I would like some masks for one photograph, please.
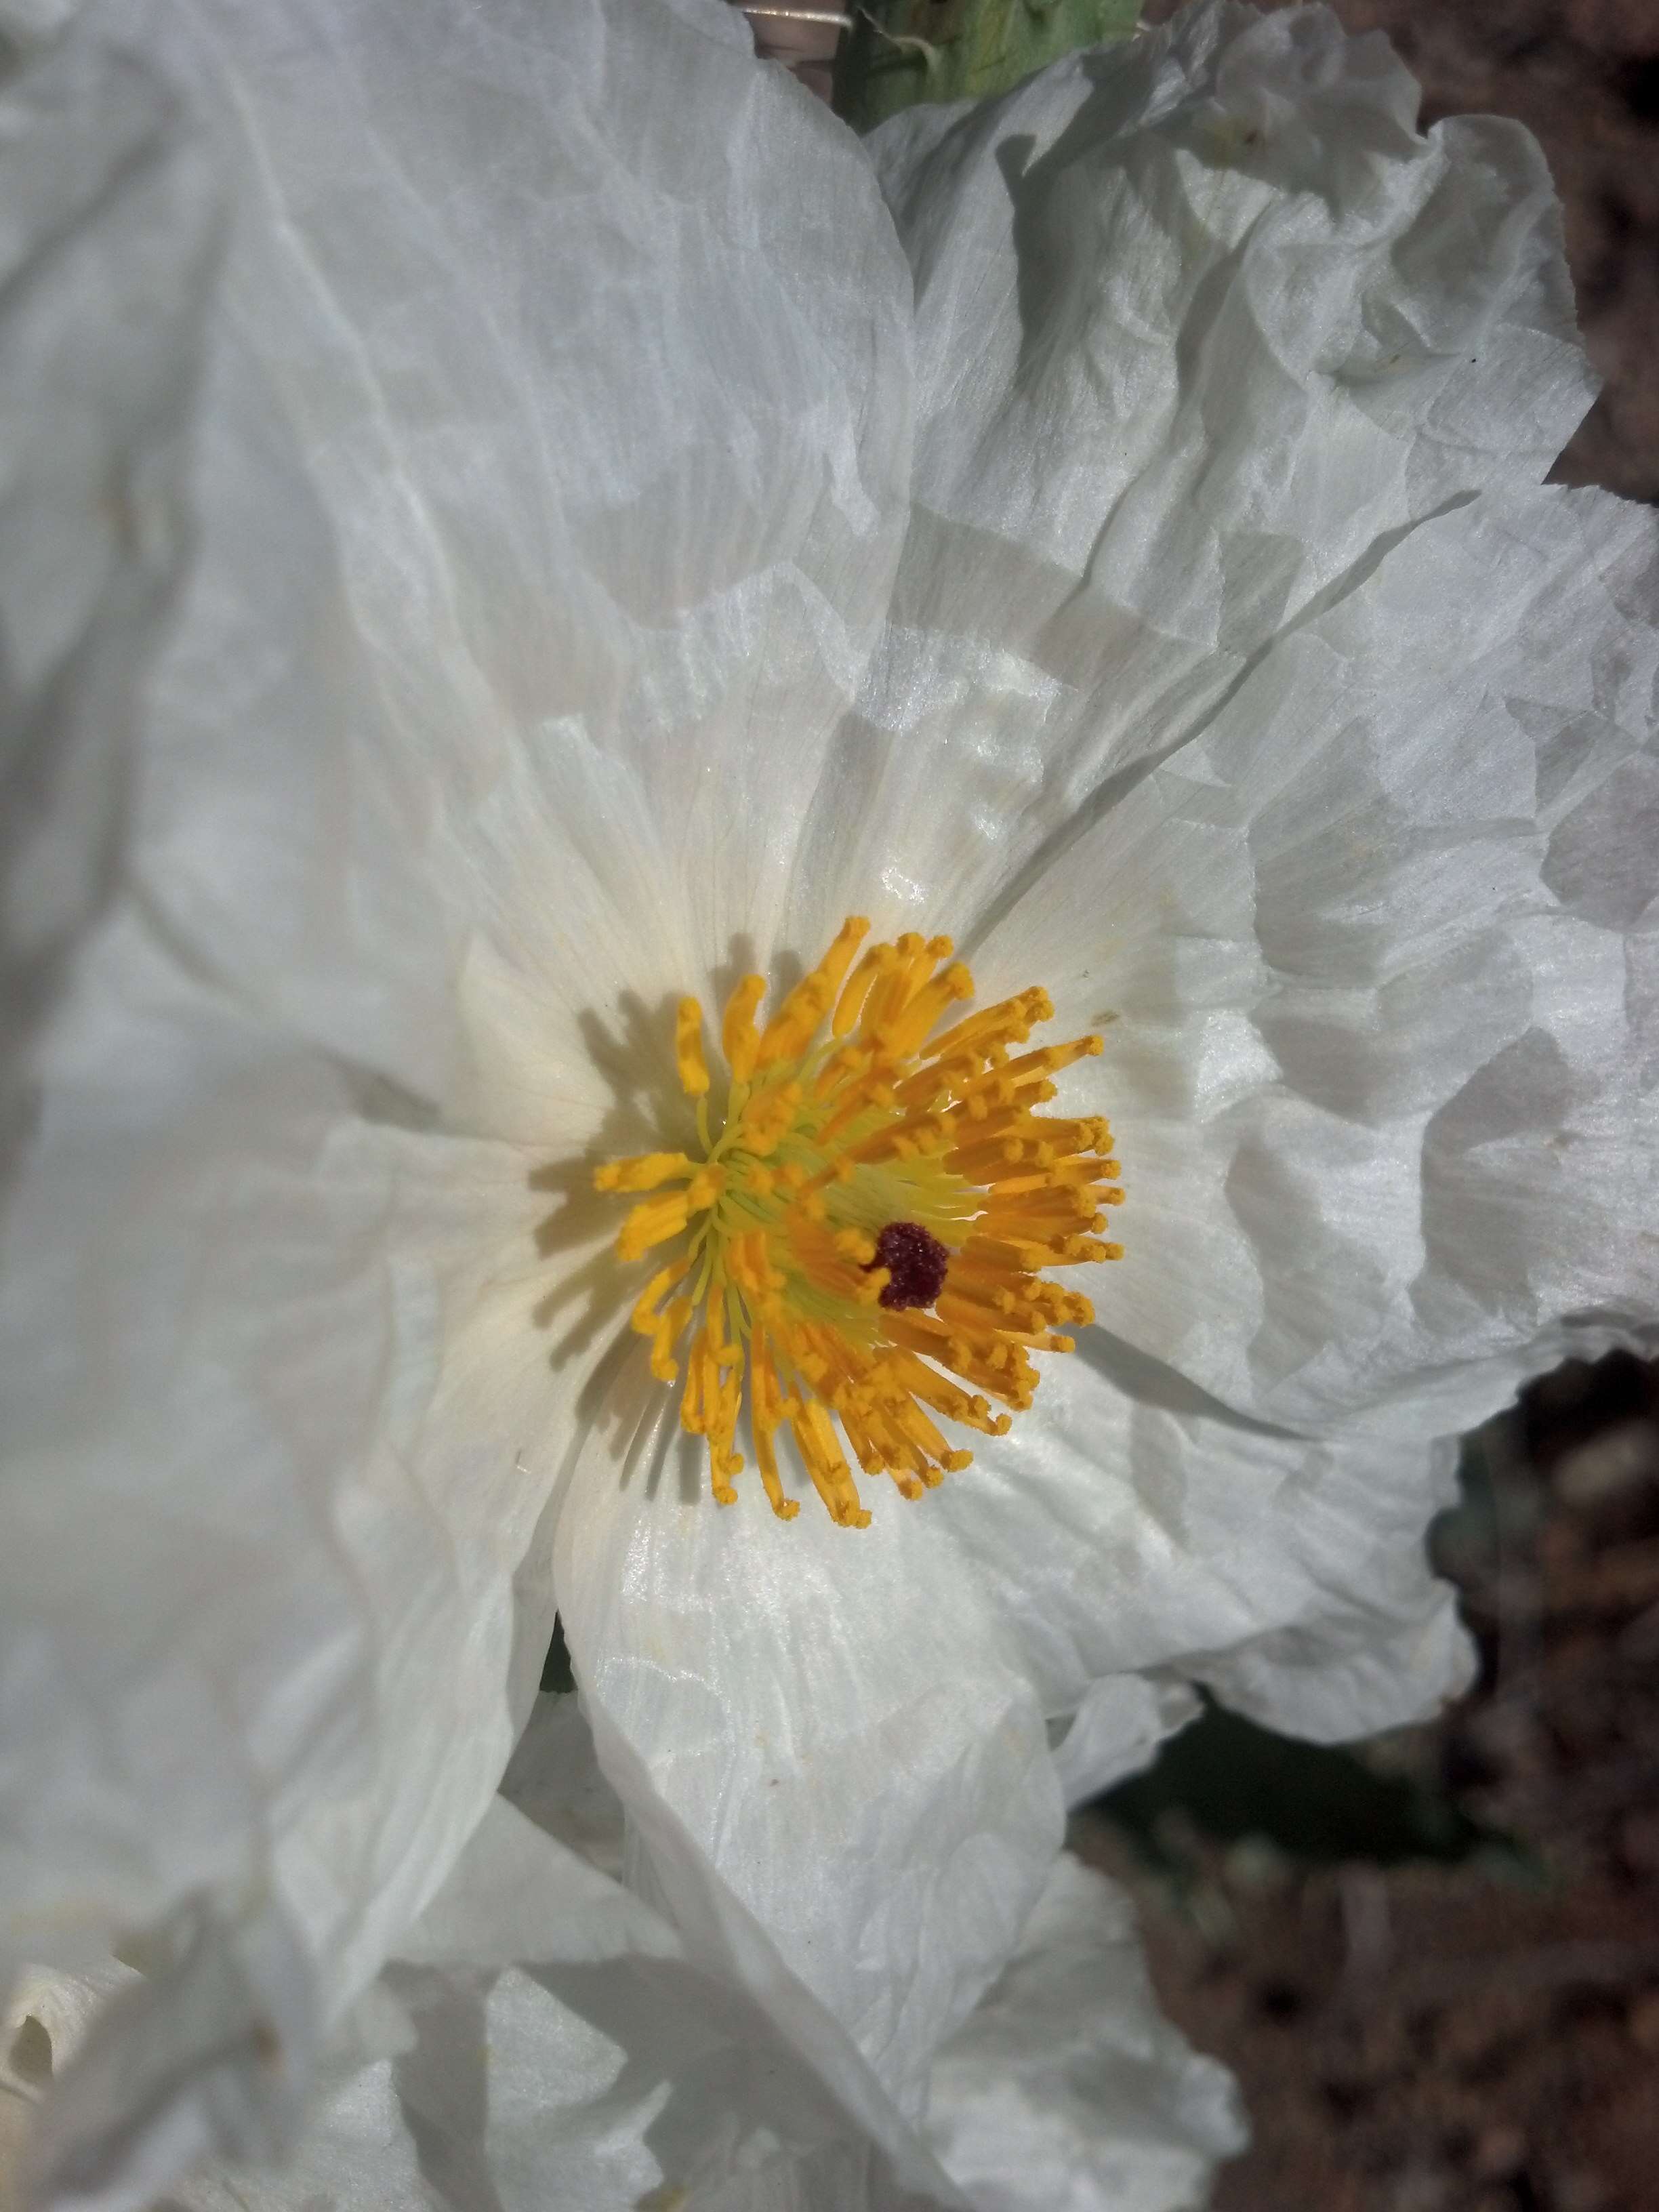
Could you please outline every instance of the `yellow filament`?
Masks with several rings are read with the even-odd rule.
[[[1034,1026],[1053,1017],[1048,994],[1036,987],[936,1030],[973,986],[949,939],[911,933],[861,951],[868,922],[849,917],[823,957],[760,1025],[763,979],[743,977],[726,1003],[720,1034],[731,1078],[722,1120],[715,1126],[701,1006],[687,997],[676,1008],[675,1059],[683,1091],[697,1103],[702,1158],[668,1149],[605,1164],[594,1173],[599,1189],[638,1195],[617,1239],[624,1261],[678,1240],[635,1302],[630,1326],[649,1341],[653,1375],[683,1386],[681,1426],[706,1439],[714,1498],[733,1502],[745,1403],[756,1464],[772,1511],[786,1521],[799,1510],[783,1488],[775,1439],[786,1429],[814,1490],[838,1525],[868,1523],[851,1464],[915,1498],[971,1462],[939,1422],[997,1436],[1030,1403],[1040,1377],[1032,1356],[1070,1350],[1068,1330],[1093,1320],[1090,1300],[1045,1278],[1048,1267],[1121,1258],[1121,1248],[1095,1235],[1123,1194],[1103,1115],[1045,1116],[1058,1073],[1103,1048],[1097,1036],[1024,1050]],[[944,1267],[919,1290],[880,1242],[889,1224],[913,1224]]]

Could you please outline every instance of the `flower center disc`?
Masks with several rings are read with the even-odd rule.
[[[1044,1268],[1121,1257],[1094,1234],[1121,1196],[1106,1121],[1040,1115],[1060,1069],[1102,1048],[1098,1036],[1009,1056],[1054,1010],[1039,988],[933,1031],[974,987],[948,939],[907,934],[856,956],[869,924],[851,918],[819,963],[758,1028],[764,979],[745,976],[725,1007],[721,1042],[731,1074],[723,1121],[714,1127],[699,1002],[680,1001],[676,1053],[682,1086],[696,1103],[701,1156],[668,1151],[610,1162],[595,1171],[599,1190],[641,1194],[617,1241],[624,1262],[665,1243],[675,1248],[635,1305],[632,1327],[652,1340],[652,1371],[668,1384],[678,1379],[678,1346],[691,1331],[681,1425],[707,1439],[714,1498],[732,1504],[745,1382],[755,1455],[774,1512],[793,1517],[777,1470],[774,1438],[787,1426],[819,1497],[839,1525],[869,1523],[835,1425],[866,1474],[887,1474],[909,1498],[970,1463],[971,1454],[950,1447],[931,1415],[991,1435],[1030,1404],[1038,1379],[1031,1352],[1073,1349],[1056,1325],[1091,1321],[1090,1301],[1042,1278]]]

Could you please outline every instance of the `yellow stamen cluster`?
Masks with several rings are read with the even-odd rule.
[[[1095,1234],[1121,1196],[1106,1121],[1040,1115],[1061,1068],[1102,1048],[1098,1036],[1012,1054],[1054,1010],[1039,988],[933,1030],[974,987],[948,939],[908,934],[857,954],[869,924],[851,918],[821,961],[760,1027],[763,978],[745,976],[726,1003],[720,1036],[731,1079],[722,1123],[712,1124],[701,1007],[689,998],[678,1009],[675,1051],[682,1087],[696,1103],[700,1154],[670,1150],[607,1163],[595,1173],[599,1190],[640,1194],[617,1241],[623,1261],[674,1245],[635,1303],[632,1327],[651,1340],[653,1373],[672,1384],[690,1328],[681,1425],[708,1440],[714,1498],[732,1503],[745,1380],[755,1456],[773,1511],[787,1520],[799,1510],[779,1478],[774,1439],[785,1426],[830,1517],[844,1527],[869,1522],[841,1438],[866,1474],[889,1474],[903,1496],[917,1498],[972,1456],[947,1444],[933,1415],[993,1435],[1030,1404],[1038,1380],[1031,1353],[1073,1348],[1059,1327],[1091,1320],[1089,1300],[1042,1279],[1042,1269],[1121,1256]],[[911,1249],[937,1254],[943,1282],[915,1277]]]

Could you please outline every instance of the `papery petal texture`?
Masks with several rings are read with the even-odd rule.
[[[674,1929],[597,1870],[576,1869],[552,1835],[497,1799],[441,1891],[326,2055],[317,2119],[292,2166],[272,2175],[210,2165],[179,2187],[173,2200],[194,2212],[301,2212],[320,2198],[374,2207],[576,2204],[609,2212],[659,2197],[707,2212],[1007,2212],[1012,2206],[1129,2204],[1140,2212],[1173,2212],[1198,2201],[1208,2171],[1243,2141],[1231,2080],[1157,2016],[1126,1900],[1103,1879],[1062,1855],[993,1991],[942,2051],[927,2082],[926,2126],[914,2132],[887,2106],[873,2136],[776,2038],[771,2021],[751,2000],[689,1964]],[[140,1984],[130,1967],[85,1977],[31,1975],[1,2018],[0,2117],[24,2109],[98,2031],[94,2011],[112,1989],[129,1998]],[[537,1720],[574,1752],[574,1700]]]
[[[858,684],[883,614],[901,526],[909,422],[908,282],[866,167],[832,119],[749,60],[711,9],[501,4],[474,18],[441,5],[263,9],[203,1],[155,13],[161,56],[207,95],[245,191],[230,267],[222,386],[228,411],[253,367],[332,536],[332,583],[299,536],[278,568],[294,652],[258,657],[245,720],[281,728],[273,768],[256,751],[222,795],[223,700],[205,680],[237,652],[249,601],[233,562],[270,558],[241,453],[212,469],[205,502],[228,556],[175,646],[161,744],[176,771],[157,783],[159,894],[188,933],[310,1031],[436,1097],[468,1125],[540,1141],[568,1137],[604,1094],[580,1018],[647,1010],[741,939],[771,940],[824,737]],[[359,974],[420,1042],[380,1030],[348,992]],[[203,823],[192,811],[204,780],[241,818]],[[453,1065],[456,968],[465,967],[465,1050]],[[270,890],[254,938],[246,872]],[[346,632],[345,656],[315,650],[331,630]]]
[[[878,800],[855,868],[914,901],[978,921],[1110,802],[1115,774],[1180,742],[1277,632],[1356,574],[1397,532],[1474,491],[1539,482],[1592,397],[1559,244],[1559,216],[1540,151],[1517,125],[1461,118],[1416,133],[1417,85],[1379,36],[1349,40],[1320,8],[1271,15],[1210,4],[1132,44],[1070,58],[1002,99],[963,111],[917,108],[869,140],[915,276],[919,394],[912,520],[884,649],[844,743],[848,769],[873,785]],[[905,823],[904,853],[879,852],[892,820]]]
[[[82,2035],[59,2036],[56,1987],[39,1995],[39,1977],[25,1973],[22,1998],[34,2004],[17,2033],[30,2046],[34,2087],[54,2083],[19,2164],[24,2203],[102,2208],[110,2212],[149,2205],[179,2170],[215,2151],[240,2160],[279,2160],[297,2140],[312,2090],[315,2025],[308,1964],[280,1911],[271,1908],[224,1917],[211,1904],[191,1902],[143,1942],[141,1966],[116,1988]],[[60,2061],[74,2060],[61,2082],[54,2079]]]
[[[630,1805],[678,1923],[732,1911],[764,1930],[781,1965],[845,2028],[890,2086],[911,2085],[984,1988],[1039,1893],[1059,1837],[1060,1797],[1092,1795],[1142,1764],[1194,1710],[1192,1683],[1298,1733],[1339,1739],[1423,1717],[1468,1679],[1469,1655],[1449,1589],[1429,1573],[1422,1534],[1454,1491],[1451,1455],[1393,1435],[1315,1442],[1238,1417],[1180,1378],[1102,1337],[1046,1376],[1036,1407],[921,1508],[884,1500],[850,1559],[843,1532],[807,1516],[785,1525],[708,1509],[702,1468],[637,1360],[614,1383],[560,1510],[554,1571],[603,1756]],[[1050,1723],[1084,1729],[1057,1767],[1048,1754]]]
[[[77,1960],[199,1893],[223,1917],[279,1921],[246,1968],[252,1990],[269,1963],[264,2012],[226,2016],[222,2057],[268,2074],[273,2041],[302,2070],[290,2029],[337,2009],[424,1900],[489,1796],[531,1685],[512,1691],[513,1579],[540,1503],[467,1403],[474,1346],[495,1328],[520,1250],[511,1344],[534,1375],[533,1419],[558,1416],[523,1310],[534,1297],[521,1158],[363,1121],[337,1069],[204,994],[129,916],[113,921],[80,963],[40,1055],[41,1122],[1,1236],[0,1327],[9,1413],[0,1680],[7,1948],[12,1956]],[[489,1407],[535,1444],[507,1357],[493,1364]],[[135,2051],[169,2032],[134,2014]],[[145,2112],[157,2093],[131,2073]]]
[[[1422,1540],[1429,1521],[1455,1497],[1455,1454],[1389,1435],[1307,1439],[1236,1417],[1175,1376],[1097,1336],[1046,1380],[1034,1413],[975,1461],[975,1476],[937,1499],[948,1540],[993,1616],[1009,1624],[1048,1714],[1059,1717],[1100,1699],[1126,1676],[1167,1686],[1148,1711],[1144,1689],[1118,1722],[1130,1739],[1096,1787],[1108,1786],[1193,1711],[1168,1688],[1172,1680],[1204,1683],[1273,1726],[1325,1738],[1352,1737],[1424,1717],[1468,1680],[1470,1656],[1450,1589],[1431,1574]]]
[[[258,1026],[201,999],[130,921],[110,926],[79,972],[39,1062],[43,1096],[40,1130],[4,1224],[3,1337],[8,1415],[3,1688],[9,1935],[15,1948],[106,1943],[113,1929],[155,1916],[191,1886],[253,1880],[264,1805],[294,1786],[300,1803],[350,1755],[368,1717],[356,1694],[364,1627],[325,1506],[338,1460],[367,1445],[388,1350],[377,1285],[358,1263],[383,1212],[384,1188],[349,1163],[348,1106],[337,1075]],[[285,1364],[307,1389],[281,1389]]]
[[[228,243],[189,453],[197,554],[146,700],[134,824],[114,907],[38,1050],[40,1115],[6,1218],[7,1600],[1,1672],[12,1954],[80,1958],[199,1893],[230,1913],[272,1902],[325,2022],[373,1973],[483,1814],[532,1696],[554,1606],[544,1564],[524,1565],[598,1348],[593,1321],[562,1333],[560,1298],[601,1229],[580,1212],[549,1230],[549,1167],[629,1097],[594,1021],[629,1045],[687,963],[782,896],[794,788],[863,672],[897,545],[908,426],[908,281],[866,164],[826,115],[750,62],[720,9],[688,18],[642,0],[634,8],[432,9],[164,6],[104,17],[112,46],[136,37],[179,88],[234,194]],[[133,2119],[105,2100],[76,2155],[117,2171]],[[713,866],[732,787],[750,795],[743,862]],[[116,2177],[131,2197],[161,2172],[148,2151]],[[270,1986],[261,2033],[283,2042],[284,1992]],[[244,2049],[247,2020],[225,2014],[223,2056]],[[773,741],[787,701],[799,742]]]
[[[901,118],[872,140],[918,283],[919,404],[915,504],[885,647],[842,740],[845,768],[878,791],[876,821],[906,823],[906,854],[868,858],[891,896],[934,917],[942,890],[988,998],[1040,975],[1073,1024],[1114,1024],[1087,1096],[1112,1112],[1139,1233],[1099,1304],[1107,1325],[1235,1403],[1280,1422],[1326,1422],[1382,1405],[1425,1434],[1477,1421],[1565,1343],[1559,1316],[1582,1316],[1588,1346],[1632,1336],[1656,1304],[1642,1063],[1640,955],[1540,926],[1558,904],[1544,848],[1571,781],[1581,874],[1591,877],[1589,793],[1640,775],[1654,720],[1653,527],[1639,509],[1531,491],[1589,398],[1547,170],[1524,131],[1480,119],[1414,131],[1416,86],[1377,39],[1346,40],[1328,15],[1203,7],[1133,46],[1074,58],[994,104]],[[1580,1146],[1589,1185],[1643,1194],[1612,1237],[1584,1235],[1559,1141]],[[1482,1097],[1501,1119],[1532,1069],[1534,1146],[1506,1178],[1482,1140]],[[1624,905],[1644,913],[1652,879],[1627,831]],[[1560,1027],[1587,998],[1604,1010],[1569,1044]],[[1621,959],[1632,969],[1623,1008],[1610,987]],[[1528,1170],[1547,1201],[1518,1212]]]
[[[1128,1899],[1101,1876],[1062,1854],[1004,1974],[968,2023],[941,2051],[930,2083],[927,2133],[946,2169],[980,2212],[1182,2212],[1205,2201],[1214,2166],[1244,2148],[1247,2136],[1233,2081],[1218,2063],[1194,2053],[1160,2014],[1141,1960]]]
[[[85,49],[68,49],[0,89],[0,437],[8,458],[0,508],[0,1171],[27,1115],[24,1050],[79,936],[111,893],[124,825],[137,687],[185,565],[183,430],[205,343],[204,326],[221,227],[216,179],[179,100],[134,60]],[[124,331],[119,348],[102,343],[112,316]]]
[[[1006,1629],[961,1576],[922,1513],[884,1511],[849,1560],[843,1531],[806,1513],[788,1524],[708,1509],[702,1473],[638,1358],[612,1386],[559,1511],[554,1572],[601,1757],[629,1805],[678,1924],[702,1929],[706,1954],[735,1965],[750,1942],[791,2033],[813,2039],[823,2014],[823,2063],[832,2068],[845,2034],[897,2094],[914,2094],[939,2039],[965,2014],[1006,1954],[1059,1846],[1062,1815],[1040,1703],[1006,1648]]]
[[[1105,1079],[1140,1235],[1097,1300],[1102,1322],[1233,1402],[1280,1421],[1316,1424],[1373,1409],[1421,1434],[1474,1425],[1566,1342],[1555,1325],[1577,1318],[1633,1331],[1656,1310],[1650,1013],[1632,991],[1633,937],[1566,910],[1550,879],[1550,844],[1650,758],[1659,641],[1647,609],[1656,557],[1651,519],[1601,495],[1541,491],[1480,500],[1419,526],[1341,600],[1280,639],[1205,730],[1150,772],[1065,853],[1008,914],[983,962],[998,981],[1069,937],[1051,985],[1059,1003],[1110,1015]]]
[[[674,1929],[604,1875],[586,1869],[580,1909],[573,1909],[575,1874],[556,1842],[498,1799],[444,1887],[331,2054],[333,2084],[293,2172],[270,2177],[207,2171],[180,2192],[191,2212],[234,2206],[296,2212],[322,2195],[369,2208],[426,2203],[471,2212],[481,2203],[532,2212],[553,2203],[614,2212],[656,2199],[708,2212],[959,2212],[963,2202],[921,2141],[888,2109],[890,2151],[876,2143],[777,2037],[753,1999],[688,1963]]]

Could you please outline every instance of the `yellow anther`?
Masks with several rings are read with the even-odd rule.
[[[689,1261],[663,1267],[651,1279],[632,1309],[631,1325],[634,1330],[643,1334],[652,1334],[658,1325],[657,1305],[665,1292],[684,1278],[688,1270]]]
[[[1010,1039],[1024,1043],[1035,1024],[1052,1018],[1053,1008],[1046,993],[1039,990],[1022,994],[969,1017],[932,1041],[929,1052],[936,1057],[970,1053],[981,1059]]]
[[[832,1018],[831,1033],[837,1039],[846,1036],[859,1022],[864,1005],[876,980],[890,968],[894,956],[890,946],[877,945],[863,957],[842,990]]]
[[[867,1038],[878,1037],[883,1028],[899,1012],[936,963],[930,956],[926,941],[916,933],[906,933],[896,941],[890,963],[872,989],[865,1006],[860,1034]]]
[[[737,1141],[740,1149],[762,1158],[773,1152],[796,1121],[800,1095],[799,1084],[787,1084],[764,1090],[757,1089],[751,1094],[739,1120]]]
[[[728,999],[722,1022],[722,1046],[735,1082],[746,1084],[754,1072],[760,1041],[754,1018],[766,988],[763,977],[752,974],[741,980]]]
[[[769,1239],[763,1231],[756,1231],[732,1240],[727,1265],[732,1281],[744,1295],[753,1311],[764,1311],[771,1303],[774,1293],[787,1288],[787,1277],[771,1260]]]
[[[690,1212],[686,1193],[678,1192],[639,1204],[630,1212],[619,1236],[617,1247],[618,1256],[626,1262],[641,1257],[651,1247],[685,1231]]]
[[[757,1465],[770,1505],[776,1516],[786,1521],[796,1517],[799,1510],[799,1501],[786,1497],[777,1468],[773,1444],[774,1431],[761,1428],[757,1424],[753,1431]]]
[[[895,1058],[912,1053],[921,1044],[949,1005],[972,996],[972,975],[965,966],[957,962],[917,991],[902,1010],[884,1025],[877,1039],[883,1051]]]
[[[868,924],[855,916],[762,1026],[763,979],[742,980],[726,1005],[720,1034],[732,1079],[723,1129],[698,1105],[704,1158],[665,1150],[605,1164],[594,1176],[601,1190],[646,1194],[624,1220],[617,1250],[629,1261],[664,1242],[680,1242],[634,1304],[631,1327],[649,1341],[652,1373],[668,1383],[685,1370],[681,1425],[706,1440],[714,1498],[730,1504],[744,1461],[736,1444],[746,1395],[760,1482],[773,1511],[786,1521],[799,1510],[784,1489],[775,1441],[786,1428],[814,1489],[839,1526],[867,1523],[854,1475],[887,1475],[911,1499],[971,1463],[938,1423],[997,1436],[1031,1401],[1039,1376],[1032,1355],[1063,1351],[1093,1314],[1088,1300],[1044,1277],[1047,1267],[1121,1255],[1092,1234],[1122,1196],[1104,1116],[1044,1117],[1058,1071],[1102,1048],[1097,1036],[1010,1054],[1054,1010],[1036,988],[929,1034],[973,987],[948,938],[911,933],[859,953]],[[698,1002],[686,998],[677,1009],[676,1054],[682,1087],[701,1103],[712,1091]]]
[[[860,943],[869,931],[867,918],[848,917],[817,967],[793,989],[762,1034],[757,1063],[763,1067],[784,1057],[794,1058],[805,1049],[833,1005]]]
[[[678,1365],[672,1355],[673,1348],[695,1310],[691,1299],[683,1297],[672,1300],[652,1331],[652,1349],[650,1363],[654,1377],[669,1384],[678,1379]]]
[[[699,1165],[683,1152],[665,1152],[608,1162],[594,1170],[594,1188],[604,1192],[641,1192],[650,1190],[675,1177],[693,1177]]]
[[[700,1098],[708,1091],[710,1080],[704,1054],[702,1041],[702,1016],[700,1003],[693,997],[684,997],[678,1003],[676,1018],[676,1056],[678,1071],[682,1087],[689,1097]]]
[[[726,1172],[719,1166],[706,1166],[698,1171],[689,1186],[686,1195],[689,1210],[694,1212],[707,1209],[715,1202],[724,1187]]]
[[[874,1259],[876,1248],[874,1239],[866,1231],[853,1228],[839,1231],[833,1239],[836,1249],[862,1267],[871,1264]]]

